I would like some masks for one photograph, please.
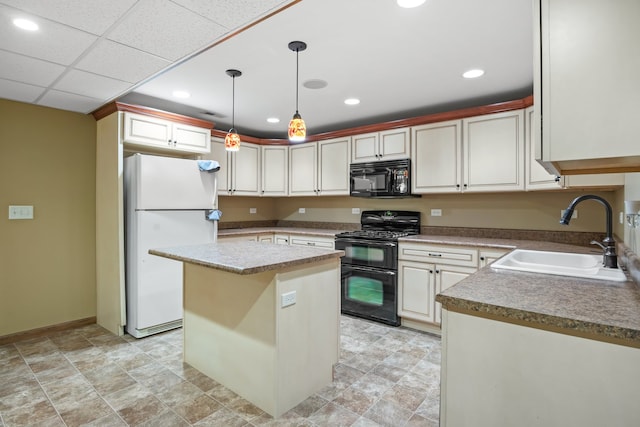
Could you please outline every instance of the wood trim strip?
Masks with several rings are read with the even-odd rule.
[[[4,345],[26,340],[47,336],[53,333],[65,331],[88,325],[95,324],[97,320],[95,316],[86,318],[75,320],[54,325],[44,327],[2,336],[0,336],[0,345]]]
[[[118,102],[114,102],[104,106],[97,110],[92,114],[96,120],[103,118],[117,111],[135,113],[167,120],[178,123],[209,129],[213,129],[215,125],[213,122],[208,121],[178,114],[156,109],[135,105]]]

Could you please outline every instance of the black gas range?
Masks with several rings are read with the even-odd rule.
[[[420,212],[410,211],[374,210],[376,211],[363,211],[361,215],[361,230],[340,233],[336,235],[335,248],[346,251],[341,261],[341,309],[343,313],[365,318],[394,326],[400,325],[400,319],[397,315],[397,279],[398,257],[397,238],[420,233]]]

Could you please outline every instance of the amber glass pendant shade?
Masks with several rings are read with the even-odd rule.
[[[225,137],[225,149],[228,151],[239,151],[241,141],[239,136],[236,131],[232,127]]]
[[[306,138],[306,126],[304,121],[297,112],[293,117],[289,124],[288,131],[288,139],[293,142],[303,142]]]

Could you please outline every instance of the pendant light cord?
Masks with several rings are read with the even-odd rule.
[[[232,129],[235,129],[235,76],[236,75],[232,76]]]
[[[299,88],[299,50],[300,49],[296,48],[296,114],[299,114],[298,109],[298,100],[299,96],[298,92]]]

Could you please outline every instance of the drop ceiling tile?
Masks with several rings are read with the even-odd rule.
[[[22,30],[13,25],[12,20],[17,17],[30,16],[11,8],[0,5],[0,48],[17,53],[65,65],[73,63],[97,38],[85,32],[78,30],[42,18],[30,17],[41,27],[37,32],[31,32]]]
[[[225,27],[230,30],[234,29],[254,21],[280,6],[289,3],[289,1],[277,0],[238,0],[231,2],[227,0],[172,0],[176,3]]]
[[[107,40],[102,40],[81,60],[78,63],[75,68],[115,79],[132,83],[136,83],[149,77],[166,67],[170,65],[170,62],[133,48]]]
[[[107,100],[114,98],[123,93],[132,86],[130,83],[83,71],[77,70],[70,70],[52,87],[54,89],[89,97]]]
[[[139,2],[134,8],[107,36],[110,39],[172,61],[175,61],[193,53],[207,46],[227,32],[226,29],[172,2],[161,0],[150,0],[143,2]]]
[[[101,35],[111,26],[135,4],[137,0],[121,0],[115,1],[93,0],[75,0],[53,1],[31,0],[2,0],[2,3],[23,11],[74,27],[96,35]]]
[[[45,90],[45,88],[33,85],[26,84],[8,80],[0,79],[0,92],[2,98],[29,103],[33,103]]]
[[[87,114],[95,110],[104,104],[102,100],[82,96],[64,92],[53,90],[51,90],[46,92],[42,98],[36,103],[39,105],[65,110],[78,112]]]
[[[46,87],[62,74],[65,69],[63,66],[5,51],[0,50],[0,78],[8,79],[14,81]]]

